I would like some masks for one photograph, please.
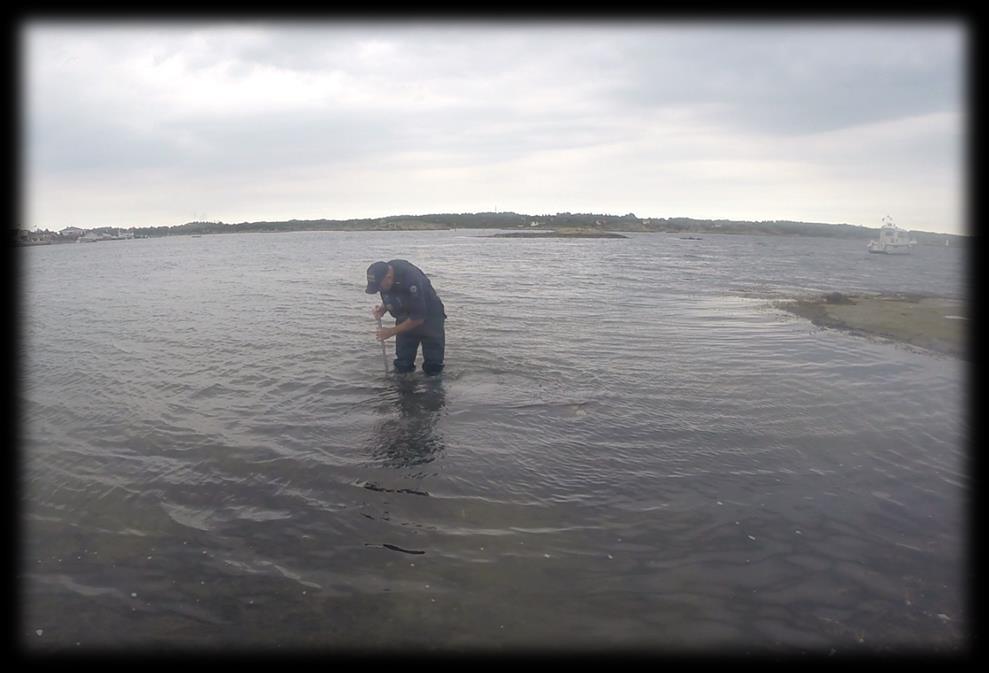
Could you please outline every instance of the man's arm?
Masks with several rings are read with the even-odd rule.
[[[424,319],[413,319],[409,318],[393,328],[393,336],[416,328],[424,323]]]
[[[389,338],[410,330],[414,329],[424,323],[424,319],[419,319],[415,320],[411,319],[407,319],[395,327],[383,327],[377,330],[376,335],[378,340],[382,341]]]

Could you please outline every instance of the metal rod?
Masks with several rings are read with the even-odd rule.
[[[379,343],[381,343],[383,359],[385,373],[388,374],[388,366],[386,348],[384,340]],[[378,328],[381,329],[382,325],[381,318],[378,316],[377,321]]]

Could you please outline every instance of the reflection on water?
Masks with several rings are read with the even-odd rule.
[[[437,424],[444,412],[446,395],[441,377],[423,377],[413,373],[406,375],[396,375],[391,388],[387,389],[375,411],[384,417],[375,423],[367,448],[369,454],[384,466],[395,468],[411,467],[431,462],[445,450],[442,434],[437,431]]]

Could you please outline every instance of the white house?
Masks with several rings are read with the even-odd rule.
[[[61,236],[71,238],[77,238],[85,234],[85,230],[77,227],[69,227],[62,229],[59,233]]]
[[[91,230],[84,233],[80,238],[79,236],[79,241],[84,242],[95,242],[104,240],[110,238],[105,234]]]

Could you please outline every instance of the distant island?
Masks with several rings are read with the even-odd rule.
[[[584,227],[582,228],[570,228],[564,227],[550,231],[532,231],[505,232],[495,234],[489,237],[508,238],[614,238],[627,239],[628,237],[618,233],[608,232],[597,229]]]
[[[185,235],[197,236],[236,233],[259,233],[317,231],[409,231],[471,229],[515,230],[505,235],[539,235],[549,237],[621,237],[622,233],[646,232],[691,235],[703,233],[778,236],[805,236],[867,240],[878,238],[879,228],[845,224],[813,223],[778,220],[770,221],[708,220],[688,218],[639,218],[635,214],[615,215],[564,212],[551,215],[532,215],[509,212],[452,213],[450,214],[407,215],[341,220],[330,219],[246,222],[234,223],[198,221],[172,226],[146,227],[99,227],[86,230],[70,227],[57,232],[38,230],[31,232],[21,229],[13,230],[14,244],[21,245],[86,242]],[[921,245],[964,245],[969,237],[913,230],[910,235]]]

